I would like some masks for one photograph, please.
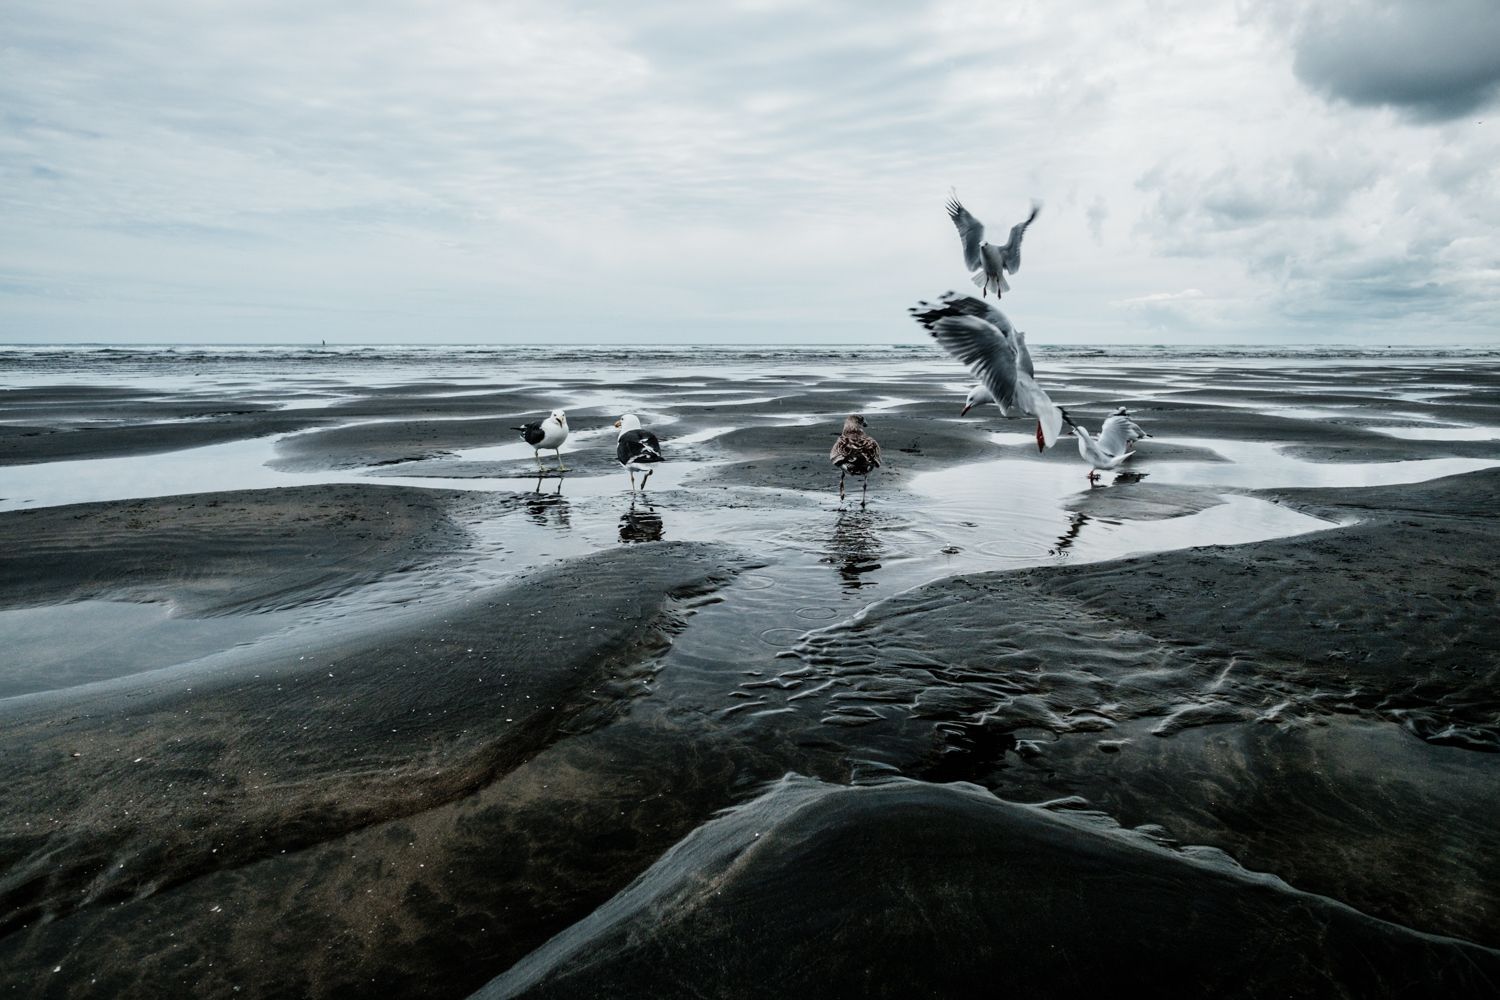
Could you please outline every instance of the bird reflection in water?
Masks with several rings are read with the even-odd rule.
[[[569,501],[561,493],[563,482],[561,477],[557,478],[555,489],[551,492],[542,492],[542,477],[538,477],[535,489],[524,497],[527,515],[535,524],[546,527],[570,528]]]
[[[1084,525],[1088,524],[1093,519],[1087,514],[1080,511],[1071,514],[1069,528],[1058,538],[1053,547],[1048,550],[1049,555],[1056,556],[1063,556],[1067,554],[1067,550],[1073,545]]]
[[[663,520],[653,506],[645,505],[643,509],[638,509],[633,500],[630,509],[621,516],[619,524],[619,535],[621,543],[633,543],[659,541],[663,538]]]
[[[877,533],[880,514],[864,509],[846,509],[839,511],[825,557],[820,561],[833,565],[842,578],[844,588],[851,589],[872,585],[875,581],[865,576],[880,568],[884,548]]]

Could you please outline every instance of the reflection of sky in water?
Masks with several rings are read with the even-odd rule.
[[[1500,427],[1472,426],[1453,426],[1414,427],[1388,427],[1372,426],[1367,429],[1401,439],[1429,441],[1479,441],[1500,440]]]
[[[1139,448],[1140,458],[1130,461],[1134,471],[1150,473],[1152,481],[1174,484],[1224,486],[1251,489],[1272,489],[1306,487],[1341,488],[1384,486],[1421,482],[1500,465],[1495,459],[1446,458],[1385,462],[1310,462],[1285,454],[1277,444],[1226,439],[1170,438],[1172,444],[1209,449],[1230,460],[1226,462],[1151,462],[1148,447]]]
[[[1133,554],[1211,544],[1237,544],[1325,529],[1330,523],[1273,503],[1239,495],[1225,495],[1222,503],[1199,512],[1160,520],[1117,520],[1091,516],[1083,517],[1063,505],[1090,488],[1085,478],[1087,467],[1080,461],[1036,461],[1020,459],[980,463],[925,474],[915,478],[912,487],[932,501],[924,510],[944,535],[954,538],[961,551],[953,557],[954,571],[1041,565],[1064,558],[1074,561],[1097,561]],[[1128,484],[1098,488],[1131,490]],[[1215,463],[1181,463],[1208,466]]]

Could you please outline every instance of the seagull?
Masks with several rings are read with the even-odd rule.
[[[1100,471],[1115,469],[1131,456],[1132,452],[1123,447],[1118,451],[1113,452],[1103,447],[1103,434],[1097,441],[1086,428],[1074,421],[1063,410],[1063,420],[1072,428],[1078,439],[1078,449],[1081,458],[1091,466],[1087,477],[1092,485],[1098,481]]]
[[[998,310],[993,310],[994,318],[984,318],[985,303],[949,291],[936,303],[921,302],[908,311],[939,343],[947,352],[969,367],[1006,417],[1033,416],[1037,418],[1036,438],[1039,452],[1054,444],[1062,429],[1063,413],[1036,382],[1030,371],[1030,359],[1019,332],[998,326],[996,321],[1004,321],[1007,328],[1011,325]]]
[[[867,422],[861,414],[850,414],[845,420],[842,430],[829,455],[831,462],[841,470],[839,498],[842,502],[845,496],[845,477],[850,474],[862,477],[864,481],[861,504],[864,505],[868,486],[868,475],[881,464],[881,450],[877,441],[865,432]]]
[[[636,490],[634,474],[639,467],[646,471],[640,487],[643,493],[655,464],[664,461],[656,435],[641,428],[640,419],[634,414],[626,413],[612,425],[619,430],[616,453],[619,464],[630,473],[632,491]]]
[[[1017,273],[1020,265],[1020,246],[1026,230],[1039,213],[1041,203],[1033,199],[1029,217],[1011,228],[1008,240],[1002,247],[983,241],[984,225],[965,209],[954,193],[945,206],[961,238],[965,263],[971,274],[971,279],[984,296],[993,287],[998,300],[1011,287],[1004,276],[1005,272]]]
[[[1130,418],[1129,411],[1124,407],[1120,407],[1117,411],[1105,420],[1097,440],[1101,448],[1108,454],[1132,450],[1134,441],[1152,437]]]
[[[538,452],[542,449],[550,449],[555,451],[558,463],[557,471],[568,471],[561,462],[560,447],[566,440],[569,434],[565,411],[554,409],[546,419],[511,428],[520,432],[525,442],[533,447],[539,469],[542,468]]]

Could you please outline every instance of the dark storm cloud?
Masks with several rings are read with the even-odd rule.
[[[1295,74],[1305,85],[1323,96],[1361,106],[1391,106],[1420,121],[1444,121],[1472,114],[1500,97],[1500,3],[1487,0],[1356,0],[1306,18],[1295,39]]]

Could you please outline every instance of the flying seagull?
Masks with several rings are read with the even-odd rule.
[[[1024,343],[1016,331],[1006,332],[990,320],[974,314],[968,303],[984,303],[950,292],[941,297],[937,304],[923,302],[908,310],[949,354],[968,366],[1006,417],[1033,416],[1037,418],[1036,439],[1040,451],[1054,444],[1062,429],[1063,414],[1029,373],[1029,354],[1024,353]]]
[[[829,455],[831,463],[840,469],[839,497],[842,502],[845,496],[845,477],[850,474],[864,478],[861,504],[864,505],[868,486],[868,475],[881,464],[881,450],[877,441],[864,430],[868,423],[861,414],[850,414],[845,420],[842,430]]]
[[[959,202],[955,193],[945,206],[961,238],[965,265],[971,273],[971,279],[984,297],[992,287],[998,300],[1011,287],[1003,275],[1007,272],[1014,274],[1019,271],[1021,243],[1026,230],[1039,213],[1041,203],[1033,200],[1030,213],[1024,221],[1012,227],[1007,242],[999,246],[984,241],[984,225]]]
[[[612,425],[619,430],[616,453],[619,464],[630,473],[631,489],[636,489],[634,476],[637,469],[644,469],[645,474],[640,487],[643,492],[655,465],[663,460],[659,442],[656,435],[641,428],[640,419],[634,414],[626,413]]]
[[[553,410],[546,419],[511,428],[520,432],[525,442],[533,447],[538,466],[541,469],[539,453],[540,449],[550,449],[555,451],[558,463],[557,471],[567,471],[561,461],[560,448],[567,438],[569,433],[565,412],[560,410]]]

